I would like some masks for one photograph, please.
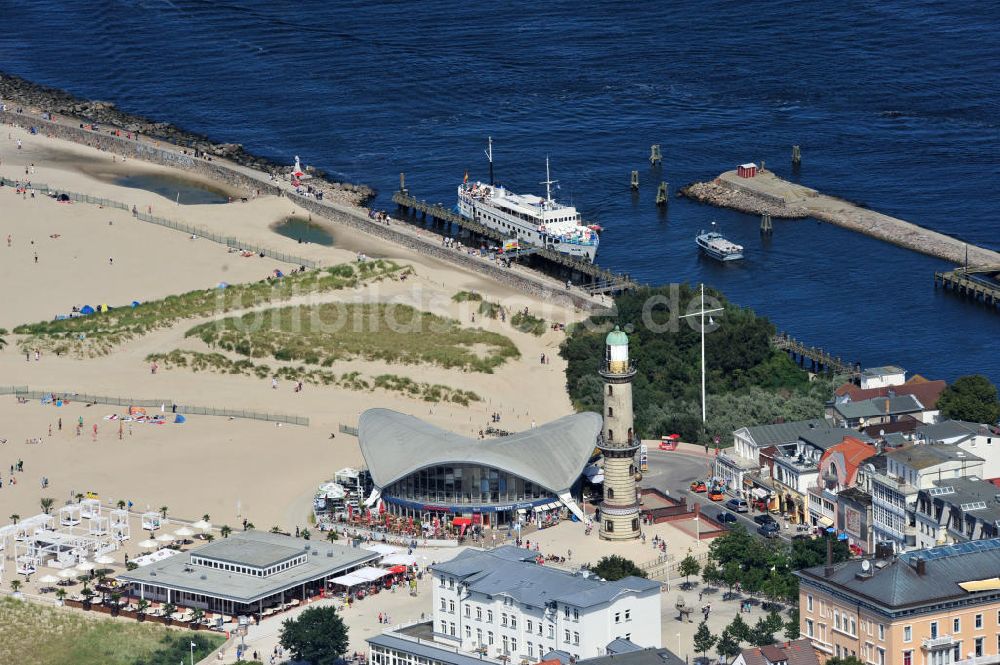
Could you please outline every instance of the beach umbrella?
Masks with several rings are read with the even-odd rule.
[[[54,584],[58,582],[60,578],[56,577],[56,575],[48,574],[41,577],[38,581],[43,584]]]
[[[192,529],[188,527],[181,527],[174,532],[174,535],[179,538],[186,538],[195,534]]]
[[[94,564],[87,561],[82,561],[74,568],[80,572],[88,572],[94,570],[95,567]]]
[[[76,577],[76,572],[72,569],[63,569],[58,573],[58,577],[64,579],[70,579]]]
[[[103,555],[95,558],[95,562],[99,564],[106,565],[114,563],[114,558],[107,555]]]
[[[155,540],[162,543],[169,543],[175,540],[174,536],[164,533],[156,536]]]
[[[148,548],[155,547],[159,544],[155,540],[151,539],[147,539],[139,542],[139,546],[143,548]]]
[[[207,531],[212,528],[212,524],[205,520],[200,520],[192,524],[192,527],[203,531]]]

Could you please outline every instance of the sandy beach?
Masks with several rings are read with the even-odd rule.
[[[308,385],[299,393],[286,380],[273,390],[270,380],[179,368],[151,373],[146,355],[176,349],[212,351],[199,339],[183,337],[188,328],[212,318],[187,319],[126,342],[107,355],[84,359],[43,353],[38,361],[18,348],[18,335],[6,333],[7,347],[0,352],[0,385],[28,386],[33,390],[172,400],[178,403],[308,416],[308,427],[192,415],[184,425],[134,425],[119,438],[117,423],[103,418],[126,411],[125,407],[71,403],[62,408],[0,396],[0,476],[0,514],[35,515],[42,497],[54,497],[58,507],[74,492],[94,491],[105,501],[130,500],[138,507],[168,505],[172,514],[193,520],[208,512],[218,524],[246,516],[260,527],[305,525],[314,488],[340,468],[362,463],[356,439],[336,433],[340,424],[353,425],[364,408],[385,407],[411,413],[458,432],[475,436],[494,412],[502,413],[502,427],[515,431],[571,413],[558,346],[565,334],[551,330],[538,337],[515,330],[508,322],[473,317],[478,303],[455,303],[450,296],[460,290],[474,291],[512,311],[525,308],[550,322],[570,322],[583,316],[500,286],[484,278],[347,229],[335,230],[335,247],[299,243],[274,233],[272,225],[290,215],[305,215],[284,198],[265,196],[244,202],[189,205],[152,192],[115,184],[118,178],[138,175],[184,179],[197,186],[191,175],[132,160],[124,162],[98,150],[9,128],[0,143],[0,175],[127,203],[160,216],[331,266],[356,260],[358,252],[389,258],[415,271],[406,282],[388,281],[306,297],[301,302],[400,302],[507,336],[522,354],[489,374],[426,365],[354,360],[334,363],[331,372],[389,373],[476,392],[483,400],[468,405],[433,403],[379,389],[363,391]],[[134,219],[129,211],[78,202],[66,203],[0,188],[0,276],[7,286],[0,326],[7,329],[69,313],[74,306],[144,302],[195,289],[257,281],[293,266],[255,256],[245,258],[219,244]],[[21,459],[25,469],[11,486],[8,466]],[[79,438],[73,424],[82,416],[86,424]],[[90,428],[98,424],[96,441]],[[267,359],[273,368],[283,363]]]

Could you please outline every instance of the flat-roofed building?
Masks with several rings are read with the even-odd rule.
[[[186,553],[164,559],[119,575],[117,579],[130,585],[130,592],[136,598],[232,614],[262,614],[268,609],[296,599],[301,601],[323,590],[328,580],[361,567],[380,558],[381,554],[369,550],[251,530],[233,533],[230,537],[216,540]]]

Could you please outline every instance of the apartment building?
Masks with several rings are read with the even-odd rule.
[[[800,582],[799,605],[801,634],[812,642],[821,659],[854,656],[871,665],[984,665],[1000,661],[1000,538],[906,553],[889,559],[854,559],[832,566],[820,566],[796,572]]]
[[[1000,488],[987,481],[974,477],[935,481],[932,488],[918,491],[915,515],[916,521],[916,548],[929,548],[939,545],[1000,537]]]
[[[660,583],[635,577],[608,582],[583,572],[572,573],[537,564],[535,560],[537,553],[510,546],[490,550],[467,550],[449,561],[433,565],[434,640],[467,651],[495,657],[535,661],[551,651],[565,651],[577,660],[606,655],[607,645],[617,639],[627,640],[642,647],[661,647]]]

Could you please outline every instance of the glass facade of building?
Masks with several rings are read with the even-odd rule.
[[[473,464],[447,464],[421,469],[389,486],[383,494],[413,502],[476,506],[495,504],[512,504],[550,497],[552,493],[532,482],[502,470]]]

